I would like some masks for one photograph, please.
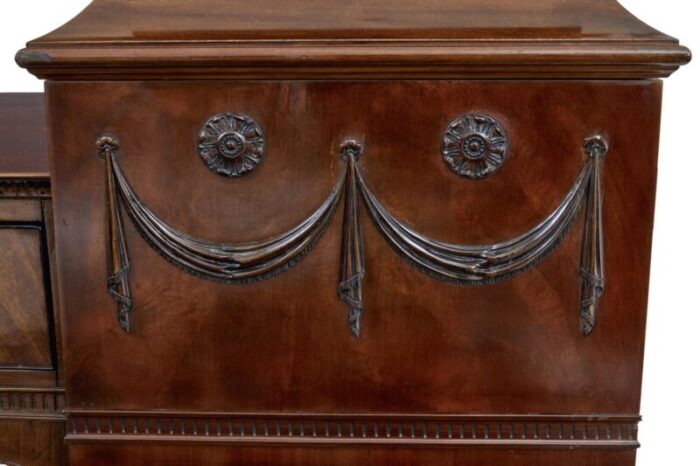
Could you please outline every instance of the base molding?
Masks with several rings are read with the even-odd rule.
[[[0,387],[0,419],[23,420],[37,420],[62,422],[66,420],[63,410],[65,403],[65,397],[63,388],[34,388],[12,387]]]
[[[200,443],[263,446],[341,446],[366,445],[438,447],[545,448],[574,448],[633,449],[639,447],[637,436],[639,416],[633,415],[407,415],[401,414],[379,415],[351,415],[244,413],[147,412],[69,411],[66,441],[74,443],[111,442]]]

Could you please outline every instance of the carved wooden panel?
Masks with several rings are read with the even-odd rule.
[[[9,225],[0,223],[0,242],[3,246],[0,256],[0,368],[42,368],[51,369],[53,365],[50,346],[47,304],[45,291],[46,279],[42,255],[43,229],[38,225]]]
[[[610,452],[597,458],[599,464],[631,464],[636,441],[653,201],[660,87],[656,82],[413,82],[210,82],[48,83],[48,103],[55,113],[50,126],[55,175],[59,286],[65,308],[69,439],[80,465],[105,455],[98,445],[142,443],[155,452],[162,441],[180,446],[190,442],[244,449],[252,445],[312,449],[382,443],[381,448],[421,447],[426,460],[432,448],[496,446],[504,463],[514,445],[544,449],[591,448]],[[255,121],[265,136],[264,161],[244,176],[232,178],[213,173],[202,161],[199,148],[202,123],[215,114],[243,114]],[[443,157],[445,129],[462,115],[489,115],[507,135],[507,159],[479,180],[456,175]],[[536,462],[548,454],[527,452],[512,464]],[[138,461],[122,448],[113,463]],[[587,464],[571,452],[570,464]],[[474,133],[494,137],[487,128]]]

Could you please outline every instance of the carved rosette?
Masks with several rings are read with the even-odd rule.
[[[507,137],[501,125],[491,117],[478,114],[467,114],[453,121],[448,127],[443,137],[442,152],[443,158],[453,172],[474,179],[481,179],[498,169],[503,163],[507,154]]]
[[[221,175],[229,177],[239,177],[253,170],[260,164],[264,151],[264,136],[261,128],[254,120],[247,116],[234,113],[225,113],[211,117],[204,125],[199,135],[199,153],[202,159],[210,170]]]

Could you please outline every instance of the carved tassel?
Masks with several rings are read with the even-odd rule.
[[[109,252],[108,256],[109,272],[107,283],[109,294],[117,302],[117,317],[120,327],[126,332],[130,332],[130,314],[132,306],[132,301],[128,276],[131,267],[128,252],[125,233],[121,217],[119,200],[114,172],[115,158],[119,150],[119,142],[107,136],[97,140],[98,154],[105,162],[106,191],[108,214],[108,244]]]
[[[580,309],[580,319],[581,333],[587,337],[593,330],[595,323],[597,303],[603,294],[605,285],[603,258],[604,252],[602,221],[601,168],[602,161],[608,150],[608,143],[600,136],[594,136],[587,139],[584,144],[584,150],[588,157],[592,158],[593,167],[589,181],[583,243],[582,242],[581,276],[582,287]]]
[[[347,175],[345,187],[345,207],[343,233],[341,278],[338,289],[340,297],[348,306],[348,323],[350,331],[358,339],[361,331],[361,320],[363,312],[362,291],[362,283],[365,273],[363,243],[358,208],[356,161],[361,153],[361,147],[356,141],[346,141],[340,146],[341,158],[347,162]]]

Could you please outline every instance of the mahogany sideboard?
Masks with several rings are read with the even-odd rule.
[[[673,39],[638,21],[613,0],[433,0],[277,1],[206,0],[96,0],[75,19],[19,51],[16,62],[46,82],[46,119],[56,247],[56,293],[60,316],[66,396],[66,440],[70,465],[448,465],[631,466],[635,463],[659,133],[661,81],[690,60],[690,52]]]
[[[53,230],[45,123],[44,98],[43,94],[0,94],[0,464],[30,466],[58,466],[63,464],[64,454],[65,417],[62,412],[64,399],[60,359],[58,311],[54,298],[52,281],[55,277]]]

